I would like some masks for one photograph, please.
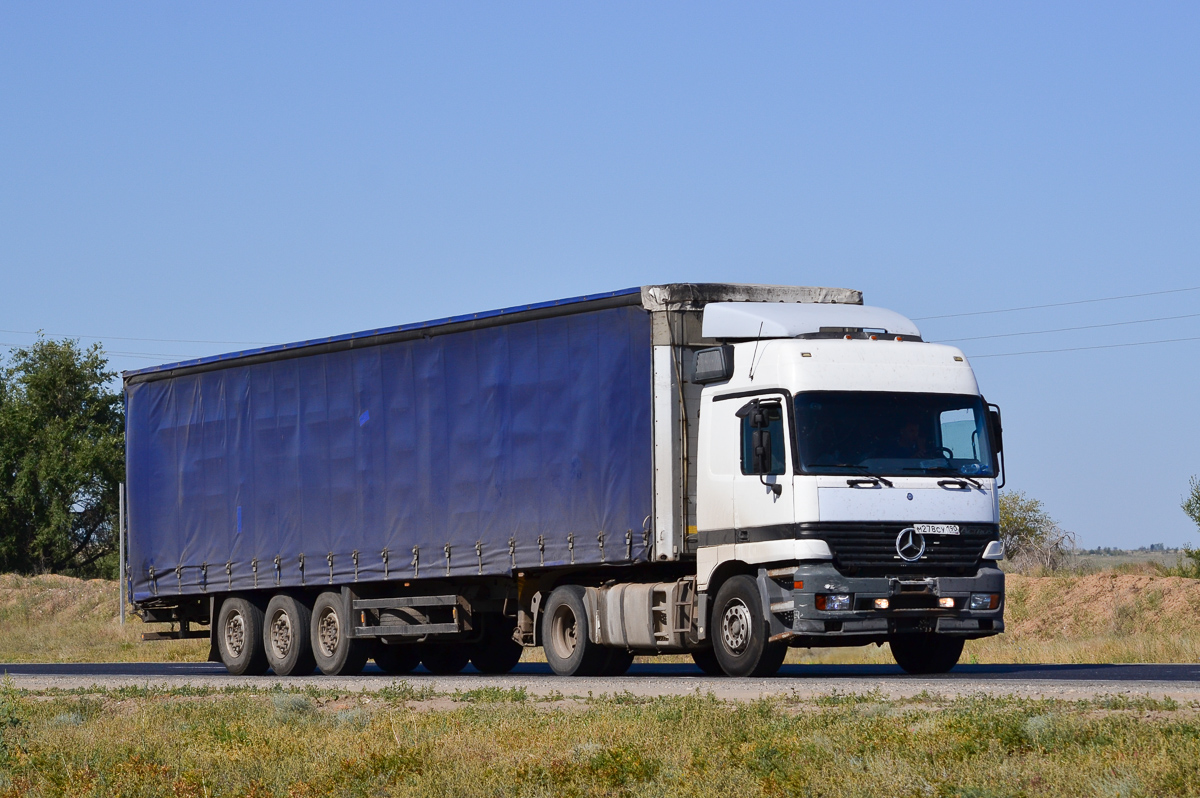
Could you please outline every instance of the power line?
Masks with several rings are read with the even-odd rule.
[[[1172,316],[1110,323],[1033,331],[989,335],[949,339],[940,339],[935,343],[942,343],[979,340],[1031,335],[1104,328],[1179,319],[1194,318],[1200,316],[1199,313]]]
[[[1110,297],[1028,306],[994,310],[940,315],[925,317],[914,317],[913,321],[918,321],[953,318],[1004,313],[1035,309],[1040,309],[1119,300],[1195,291],[1200,290],[1200,286],[1193,287]]]
[[[1101,345],[1045,350],[1038,350],[969,356],[971,360],[987,358],[1049,353],[1054,353],[1117,348],[1141,346],[1168,343],[1200,340],[1200,336],[1190,337],[1118,344]]]
[[[194,359],[200,357],[196,355],[186,355],[155,353],[112,351],[103,351],[104,356],[114,355],[128,357],[133,357],[151,359],[156,359],[162,361],[173,359]],[[20,345],[4,343],[0,343],[0,347],[12,349],[18,349],[25,348],[29,345]]]
[[[53,338],[83,338],[97,340],[119,340],[145,342],[188,343],[226,345],[260,345],[267,346],[276,344],[278,342],[244,341],[225,341],[203,340],[140,338],[108,336],[80,335],[45,333],[41,331],[0,330],[0,333],[36,335],[43,335]]]

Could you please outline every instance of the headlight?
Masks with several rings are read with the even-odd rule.
[[[824,611],[845,611],[851,609],[851,596],[848,594],[832,594],[828,595],[820,594],[815,597],[815,605],[817,610]]]
[[[988,594],[976,593],[971,595],[969,605],[970,610],[991,610],[999,607],[1000,598],[999,594]]]

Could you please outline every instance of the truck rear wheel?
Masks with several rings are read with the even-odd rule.
[[[317,666],[324,675],[352,675],[360,673],[365,666],[369,653],[365,641],[350,637],[352,619],[347,616],[341,594],[333,591],[326,591],[319,596],[314,604],[311,619],[311,645]]]
[[[376,639],[372,650],[373,658],[376,664],[385,674],[403,674],[410,673],[421,663],[421,650],[419,646],[414,644],[386,644]]]
[[[470,660],[477,670],[485,674],[502,674],[510,672],[520,660],[523,651],[522,646],[513,639],[512,635],[515,628],[515,620],[499,614],[489,614],[483,617],[483,634],[480,640],[471,645]]]
[[[277,676],[303,676],[311,674],[316,666],[312,651],[310,635],[311,611],[302,601],[290,595],[276,594],[270,601],[266,610],[264,633],[264,648],[269,665]]]
[[[269,666],[264,646],[264,614],[262,608],[243,597],[226,598],[222,603],[219,611],[217,629],[218,646],[221,659],[231,675],[264,675]]]
[[[691,655],[695,664],[707,675],[714,676],[722,676],[726,675],[712,648],[692,651]]]
[[[956,665],[961,655],[964,644],[964,639],[934,634],[914,634],[893,637],[888,642],[895,661],[907,673],[916,675],[946,673]]]
[[[621,676],[625,674],[632,664],[635,656],[633,652],[617,648],[609,648],[606,652],[607,655],[598,675],[603,676]]]
[[[437,675],[450,675],[459,673],[466,667],[471,657],[471,649],[467,644],[422,644],[421,662],[430,673]]]
[[[782,664],[786,651],[786,645],[769,643],[766,623],[757,584],[753,578],[745,575],[737,575],[726,581],[717,593],[710,625],[713,637],[713,651],[724,673],[734,677],[751,676],[759,677],[773,675]]]
[[[546,660],[555,674],[562,676],[593,676],[599,674],[607,662],[608,651],[590,640],[588,633],[588,619],[584,600],[585,588],[566,584],[557,588],[552,592],[542,611],[542,640]]]

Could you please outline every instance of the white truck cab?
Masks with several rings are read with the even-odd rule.
[[[823,646],[889,642],[899,663],[911,672],[945,671],[957,661],[964,640],[1002,632],[1003,575],[994,563],[1004,555],[998,536],[997,482],[1000,475],[1001,426],[998,409],[985,403],[964,353],[954,347],[923,342],[913,321],[882,308],[848,304],[717,302],[704,307],[703,336],[721,345],[697,351],[691,382],[701,384],[696,459],[696,590],[711,595],[710,634],[716,663],[727,672],[749,675],[777,669],[787,645]]]

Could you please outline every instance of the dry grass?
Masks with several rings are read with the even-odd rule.
[[[1000,636],[968,643],[963,661],[982,663],[1039,663],[1200,662],[1200,580],[1111,571],[1096,574],[1039,577],[1008,575],[1007,632]],[[85,581],[56,576],[24,577],[0,575],[0,662],[157,661],[199,661],[207,657],[207,640],[141,643],[140,633],[150,628],[131,616],[123,630],[117,623],[117,589],[115,583],[99,580]],[[789,653],[789,662],[892,663],[888,649],[872,647],[796,650]],[[540,650],[528,650],[526,661],[541,661]]]
[[[1200,729],[1196,708],[1167,701],[1119,698],[1075,703],[992,698],[878,700],[870,696],[839,696],[811,701],[779,699],[737,704],[700,696],[641,699],[625,695],[597,699],[533,701],[521,691],[483,690],[441,698],[416,693],[404,682],[379,693],[130,690],[73,694],[27,694],[0,689],[0,796],[316,796],[714,796],[940,796],[1104,796],[1200,795]]]
[[[147,626],[131,615],[123,628],[118,621],[118,584],[113,580],[82,580],[52,575],[29,577],[6,574],[0,576],[0,662],[177,661],[203,661],[208,653],[208,640],[195,640],[141,643],[141,632],[167,628],[161,625]]]

